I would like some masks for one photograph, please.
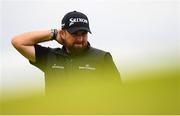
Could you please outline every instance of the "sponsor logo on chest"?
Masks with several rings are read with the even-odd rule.
[[[52,67],[54,69],[64,69],[64,66],[53,64]]]
[[[80,66],[78,67],[80,71],[81,70],[96,70],[96,68],[91,66],[88,64],[84,65],[86,66]]]
[[[80,70],[96,70],[96,68],[89,65],[90,64],[87,64],[83,65],[79,65],[78,68]],[[53,64],[51,67],[53,69],[64,69],[66,68],[62,65]]]

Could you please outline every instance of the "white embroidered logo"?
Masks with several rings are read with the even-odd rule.
[[[65,23],[64,23],[60,26],[64,27],[65,25]]]
[[[84,65],[86,66],[79,66],[80,71],[81,70],[85,70],[83,69],[88,70],[96,70],[96,68],[94,67],[90,67],[89,64]]]
[[[51,67],[54,69],[54,68],[59,69],[64,69],[64,66],[59,66],[55,64]]]
[[[70,21],[69,26],[73,25],[75,23],[80,22],[84,23],[88,23],[88,20],[81,18],[70,18],[69,21]]]

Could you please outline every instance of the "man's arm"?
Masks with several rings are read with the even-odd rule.
[[[49,41],[51,39],[51,35],[52,35],[50,30],[47,30],[43,31],[39,31],[29,32],[18,35],[14,37],[13,37],[12,41],[11,41],[14,47],[25,57],[31,61],[34,62],[36,61],[35,56],[35,50],[34,45],[41,42]]]

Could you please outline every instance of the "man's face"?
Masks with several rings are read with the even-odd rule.
[[[67,31],[64,31],[64,38],[63,36],[64,42],[64,46],[71,52],[80,52],[84,50],[87,46],[88,42],[87,41],[88,36],[87,31],[78,31],[75,33],[71,34]]]

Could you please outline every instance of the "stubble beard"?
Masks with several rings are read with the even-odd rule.
[[[68,46],[67,48],[70,54],[81,54],[87,47],[88,43],[86,42],[82,42],[84,43],[75,43],[71,46]]]

